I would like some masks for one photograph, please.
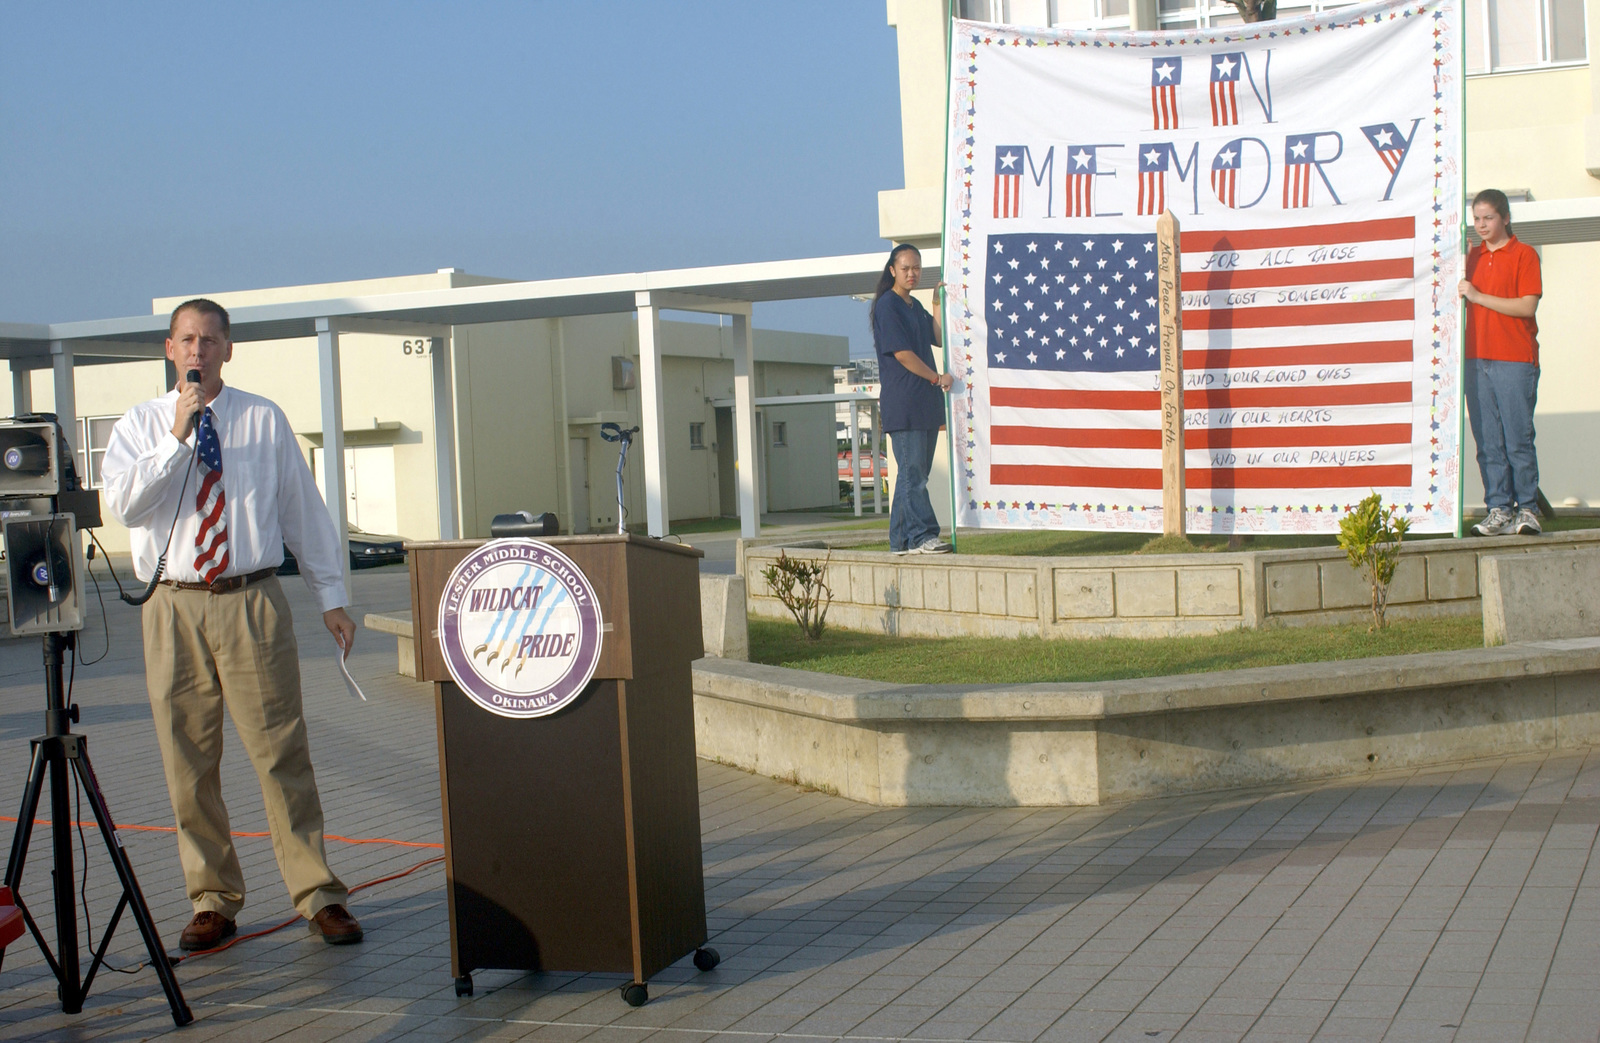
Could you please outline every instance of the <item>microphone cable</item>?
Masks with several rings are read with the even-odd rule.
[[[167,540],[163,550],[159,556],[155,570],[145,590],[138,595],[131,595],[122,590],[118,581],[119,595],[122,601],[133,606],[142,606],[151,598],[164,573],[167,558],[178,519],[181,515],[187,488],[195,466],[195,460],[198,454],[198,445],[191,453],[190,459],[181,488],[177,506]],[[193,369],[186,371],[186,383],[197,385],[200,381],[201,375],[198,370]]]

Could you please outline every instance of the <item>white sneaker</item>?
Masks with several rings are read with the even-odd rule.
[[[1473,525],[1470,531],[1477,536],[1496,536],[1506,534],[1514,530],[1513,524],[1515,517],[1510,509],[1505,507],[1495,507],[1490,509],[1485,519]]]
[[[940,541],[936,538],[931,538],[916,548],[912,549],[907,553],[926,554],[944,554],[953,552],[952,545]]]
[[[1519,535],[1538,536],[1542,531],[1538,513],[1531,508],[1523,507],[1517,512],[1513,527],[1514,532]]]

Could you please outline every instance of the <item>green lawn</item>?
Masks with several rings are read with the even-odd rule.
[[[784,513],[814,515],[818,524],[833,522],[846,522],[859,523],[860,528],[888,527],[888,515],[874,515],[867,511],[857,520],[850,508],[836,508],[830,507],[809,509]],[[742,524],[737,516],[678,520],[671,523],[670,532],[679,535],[726,532],[737,532]],[[647,525],[643,522],[627,525],[627,531],[643,535],[647,530]],[[768,526],[768,532],[776,531],[772,526]],[[887,543],[883,543],[883,549],[887,549]]]
[[[829,628],[818,643],[807,644],[792,621],[749,619],[750,661],[887,682],[965,684],[1096,681],[1482,647],[1482,618],[1474,616],[1392,622],[1385,630],[1369,634],[1364,626],[1334,626],[1233,631],[1204,637],[1142,639],[1118,638],[1061,640],[978,638],[933,639],[901,637]]]
[[[676,534],[708,533],[730,531],[739,531],[741,523],[738,517],[716,517],[710,518],[679,520],[671,523],[670,532]],[[646,523],[627,526],[629,531],[644,534],[649,530]]]
[[[1150,533],[1133,533],[1028,530],[962,533],[956,541],[961,554],[1029,556],[1077,556],[1139,553],[1154,539]],[[1283,535],[1246,535],[1240,539],[1239,550],[1273,550],[1312,547],[1334,547],[1338,542],[1333,534],[1287,534]],[[1600,528],[1600,516],[1559,516],[1543,522],[1546,532]],[[1187,538],[1197,551],[1210,552],[1228,549],[1229,537],[1196,534]],[[887,541],[855,546],[851,550],[888,551]],[[1454,538],[1449,534],[1419,534],[1406,537],[1407,541]]]
[[[964,534],[959,537],[960,553],[1024,556],[1072,556],[1138,553],[1153,539],[1149,533],[1062,532],[1058,531],[996,531]],[[1240,549],[1261,550],[1337,545],[1333,535],[1244,536]],[[814,514],[819,522],[837,521],[858,523],[861,528],[887,528],[888,515],[874,515],[867,511],[857,520],[850,509],[829,507],[791,513]],[[679,535],[737,531],[741,524],[737,517],[682,520],[672,523],[671,532]],[[1544,522],[1547,531],[1600,527],[1600,517],[1560,517]],[[1201,552],[1227,549],[1229,537],[1196,535],[1188,538]],[[887,540],[856,546],[852,550],[889,551]],[[628,526],[631,532],[644,533],[647,526],[642,523]],[[1418,536],[1409,539],[1450,538],[1446,536]]]

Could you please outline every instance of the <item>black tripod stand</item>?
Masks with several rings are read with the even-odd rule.
[[[87,754],[85,736],[70,733],[70,725],[78,720],[77,706],[66,707],[63,689],[63,653],[73,640],[71,633],[51,632],[43,636],[47,704],[45,734],[32,740],[32,759],[4,881],[12,890],[26,923],[58,981],[58,992],[64,1013],[79,1013],[124,910],[131,909],[178,1026],[193,1020],[159,938],[152,917],[119,838]],[[86,794],[123,891],[98,947],[94,951],[86,975],[80,977],[74,882],[69,764]],[[50,814],[54,863],[53,882],[57,943],[54,954],[18,892],[47,770],[50,784]]]

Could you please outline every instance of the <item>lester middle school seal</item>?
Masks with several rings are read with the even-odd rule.
[[[538,717],[556,712],[576,698],[592,678],[601,650],[603,623],[595,591],[578,566],[553,546],[530,539],[501,539],[482,544],[456,565],[443,591],[438,616],[440,642],[447,668],[461,690],[486,710],[506,717]]]

